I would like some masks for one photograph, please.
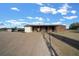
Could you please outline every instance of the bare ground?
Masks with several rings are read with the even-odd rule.
[[[74,45],[74,43],[76,43],[77,40],[76,39],[72,39],[70,40],[69,38],[65,38],[60,36],[58,37],[58,36],[56,36],[54,35],[54,36],[50,36],[50,39],[51,39],[51,44],[52,44],[52,46],[55,50],[57,52],[57,54],[61,56],[62,55],[62,56],[79,56],[79,49],[77,49],[79,45],[79,43],[78,43]],[[74,47],[68,43],[70,43],[74,45]],[[49,35],[46,35],[46,38],[48,36],[49,37]],[[74,40],[74,43],[71,42]],[[66,33],[62,34],[62,36]],[[73,34],[74,36],[75,34]],[[76,48],[77,45],[77,48]],[[70,33],[70,34],[72,34]],[[54,34],[54,33],[53,33]],[[78,34],[79,35],[79,34]],[[65,37],[66,37],[66,36]],[[59,37],[60,37],[60,38]],[[49,38],[48,39],[49,39]],[[76,40],[76,41],[75,40]],[[78,45],[77,44],[78,44]]]
[[[45,55],[49,56],[50,54],[50,53],[41,35],[41,33],[26,33],[12,32],[0,32],[0,55],[5,56],[47,56]]]

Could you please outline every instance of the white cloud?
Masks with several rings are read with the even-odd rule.
[[[70,6],[66,3],[61,7],[67,9],[72,7]]]
[[[31,19],[35,19],[33,17],[29,16],[25,18]]]
[[[18,11],[19,11],[21,10],[16,7],[12,7],[11,10]]]
[[[51,24],[55,25],[59,25],[63,23],[59,21],[58,22],[54,22]]]
[[[2,23],[1,21],[0,24]]]
[[[40,21],[42,21],[44,19],[40,17],[39,20]]]
[[[52,25],[50,23],[46,22],[44,23],[42,24],[44,25]]]
[[[67,4],[65,4],[61,7],[60,8],[60,9],[56,11],[62,14],[60,15],[65,15],[69,12],[68,8],[72,8]]]
[[[46,6],[40,7],[40,12],[45,13],[50,13],[54,15],[55,14],[60,13],[62,15],[67,15],[69,13],[75,14],[76,12],[76,10],[71,10],[68,8],[73,8],[68,4],[64,4],[60,7],[59,8],[59,9],[54,8]]]
[[[48,6],[40,7],[40,12],[45,13],[50,13],[54,15],[55,14],[60,13],[62,15],[67,15],[68,12],[71,12],[67,9],[72,8],[67,4],[63,4],[63,6],[62,6],[57,10],[56,8],[46,7]],[[72,11],[72,13],[76,13],[74,12]]]
[[[56,14],[57,12],[55,8],[51,8],[51,12],[52,14]]]
[[[59,21],[66,21],[63,19],[59,19]]]
[[[38,21],[34,22],[33,22],[30,24],[37,25],[50,25],[50,23],[49,23]]]
[[[9,21],[5,21],[11,23],[13,25],[20,25],[24,23],[25,23],[27,22],[23,22],[15,20],[7,20]]]
[[[35,19],[39,19],[39,17],[35,17]]]
[[[4,25],[0,25],[0,28],[5,28],[5,26]]]
[[[60,15],[66,15],[68,13],[67,9],[62,8],[64,9],[59,9],[58,12],[62,14]]]
[[[71,12],[72,14],[76,14],[76,10],[72,10]]]
[[[73,19],[79,17],[77,16],[64,16],[64,18],[69,19]]]
[[[44,20],[43,17],[32,17],[30,16],[25,18],[31,19],[40,20],[38,21],[43,21]]]
[[[20,21],[24,21],[26,19],[17,19]]]
[[[43,25],[45,23],[43,22],[35,21],[37,22],[33,22],[30,24],[39,25]]]
[[[40,7],[40,11],[44,13],[50,13],[51,9],[50,7]]]
[[[2,28],[6,27],[1,21],[0,24],[0,28]]]
[[[34,18],[40,21],[43,21],[43,18],[41,17],[36,17]]]
[[[50,21],[49,17],[48,19],[47,17],[47,21]]]
[[[45,7],[40,7],[40,11],[43,13],[49,13],[56,14],[57,12],[55,8],[48,7],[44,6]]]

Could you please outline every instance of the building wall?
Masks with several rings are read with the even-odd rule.
[[[32,27],[25,27],[25,32],[32,32]]]
[[[29,26],[25,27],[25,32],[43,32],[41,31],[50,32],[61,32],[66,31],[66,27],[64,26],[59,25],[57,26]]]
[[[55,29],[56,32],[62,32],[66,31],[66,30],[65,26],[56,26]]]
[[[12,32],[12,29],[7,29],[8,32]]]

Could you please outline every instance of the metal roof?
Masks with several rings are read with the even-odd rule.
[[[23,27],[34,26],[66,26],[64,25],[26,25]]]

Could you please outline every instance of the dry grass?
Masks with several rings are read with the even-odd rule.
[[[79,33],[70,31],[65,31],[67,32],[56,32],[58,33],[52,32],[55,34],[61,35],[66,37],[74,39],[79,41]]]
[[[56,38],[51,36],[52,41],[52,45],[58,54],[58,55],[71,56],[79,56],[79,50],[73,47],[68,44],[63,42],[64,41],[60,41],[60,40]],[[61,35],[67,37],[75,39],[73,40],[78,40],[79,42],[79,33],[76,33],[68,31],[69,32],[65,32],[53,33],[56,34]]]
[[[52,38],[52,45],[58,54],[58,55],[63,56],[79,56],[79,50],[76,49],[65,43],[53,37]]]

